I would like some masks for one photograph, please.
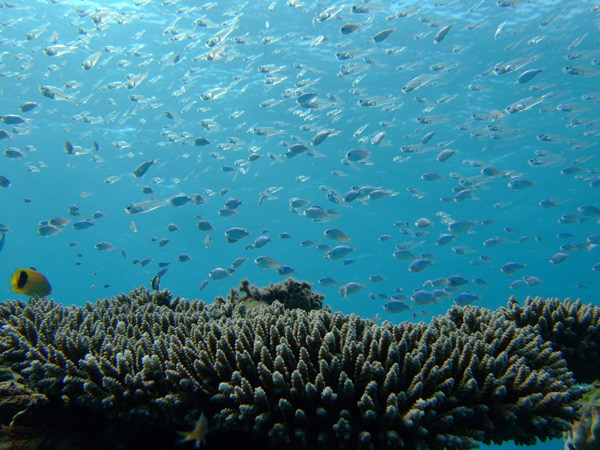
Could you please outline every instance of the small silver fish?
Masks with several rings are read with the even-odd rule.
[[[272,258],[268,256],[258,256],[254,261],[256,265],[262,268],[267,269],[276,269],[282,266],[278,262]]]
[[[501,267],[501,271],[506,274],[509,275],[513,275],[519,270],[523,269],[526,265],[521,263],[515,262],[510,262],[505,264]]]
[[[171,206],[175,207],[179,207],[183,206],[193,200],[192,197],[189,196],[185,194],[178,194],[171,197],[167,200],[167,203]]]
[[[98,62],[102,54],[100,51],[89,56],[82,64],[83,69],[85,70],[89,70],[95,66]]]
[[[344,298],[347,298],[348,296],[349,295],[357,293],[365,287],[365,285],[357,282],[350,282],[346,284],[341,286],[340,285],[339,291],[340,295]]]
[[[453,25],[454,24],[449,24],[441,29],[436,35],[434,39],[434,44],[437,44],[445,39],[451,29]]]
[[[437,155],[436,160],[439,162],[444,162],[446,161],[458,151],[456,150],[448,149],[444,149],[446,150],[443,150]]]
[[[454,303],[459,306],[465,306],[471,304],[475,301],[480,299],[480,296],[471,292],[466,291],[456,296],[454,300]]]
[[[0,116],[2,122],[8,125],[17,125],[25,123],[25,119],[17,115],[3,115],[5,116]]]
[[[387,39],[392,33],[395,29],[387,29],[389,30],[384,30],[378,33],[373,37],[373,41],[376,43],[380,43]]]
[[[197,226],[199,230],[204,231],[210,231],[214,230],[214,227],[206,220],[201,220],[197,222]]]
[[[524,84],[532,80],[540,73],[544,70],[544,68],[540,68],[538,69],[531,69],[524,72],[520,74],[516,81],[516,84]]]
[[[48,224],[43,224],[45,225],[41,225],[38,229],[38,233],[42,236],[51,236],[61,231],[61,228]]]
[[[362,162],[366,160],[370,155],[371,153],[365,149],[357,148],[348,151],[345,156],[346,161],[357,162]]]
[[[359,29],[360,28],[358,25],[352,24],[344,24],[340,29],[340,33],[344,35],[348,35],[353,33]]]
[[[320,285],[325,287],[332,286],[338,283],[339,282],[331,277],[323,277],[319,279],[318,282]]]
[[[561,252],[557,252],[550,258],[550,262],[553,264],[559,264],[566,260],[569,256],[569,254],[567,253]]]
[[[436,296],[432,293],[428,291],[424,290],[416,290],[411,296],[411,300],[416,304],[421,306],[431,304],[439,301]]]
[[[509,181],[508,186],[510,188],[516,190],[521,190],[526,189],[532,187],[535,183],[532,182],[524,178],[514,178]]]
[[[74,230],[84,230],[89,228],[95,225],[95,221],[94,221],[90,219],[84,219],[84,220],[77,222],[75,222],[72,226]]]
[[[19,110],[22,112],[28,112],[34,109],[38,106],[38,104],[34,102],[29,102],[22,104],[19,108]]]
[[[253,244],[252,244],[255,249],[261,248],[267,244],[267,243],[271,242],[272,238],[268,236],[262,235],[261,235],[254,240]]]
[[[147,160],[143,162],[133,171],[133,173],[134,177],[138,178],[144,175],[155,162],[155,160]]]
[[[251,233],[247,230],[243,228],[237,227],[233,227],[226,231],[225,234],[226,238],[229,243],[234,243],[244,238],[250,234]]]
[[[235,271],[235,269],[229,268],[226,269],[218,267],[213,269],[212,269],[209,274],[210,278],[216,281],[224,279],[230,277]],[[203,286],[202,289],[204,288]]]
[[[343,258],[353,251],[354,251],[354,248],[352,247],[340,245],[335,247],[324,254],[324,257],[327,259],[337,260]]]
[[[110,251],[115,249],[115,247],[109,243],[107,242],[98,242],[100,243],[96,243],[95,246],[96,250],[103,251]]]
[[[279,275],[284,276],[290,275],[296,271],[297,270],[288,265],[282,265],[279,267],[275,268],[276,271]]]
[[[347,235],[340,230],[336,229],[326,229],[323,234],[326,238],[340,242],[346,242],[352,240]]]
[[[385,311],[394,314],[400,313],[410,309],[410,305],[407,303],[403,301],[399,300],[392,300],[383,305],[384,312]]]
[[[426,269],[428,267],[433,264],[431,260],[420,258],[412,261],[409,265],[408,270],[413,273],[417,273],[422,271]]]
[[[40,91],[42,95],[48,98],[59,101],[69,101],[73,98],[65,93],[65,92],[58,88],[53,86],[41,86]]]
[[[163,200],[150,200],[134,204],[132,203],[128,205],[125,209],[126,213],[134,215],[134,214],[147,213],[155,210],[166,205],[166,202]]]

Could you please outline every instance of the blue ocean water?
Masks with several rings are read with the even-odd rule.
[[[600,285],[599,189],[600,9],[594,2],[564,1],[335,2],[287,1],[173,2],[26,1],[3,2],[0,9],[0,84],[4,137],[0,142],[0,173],[11,185],[0,189],[0,222],[8,228],[0,260],[4,299],[19,297],[9,289],[10,272],[19,267],[34,267],[49,278],[56,301],[78,305],[147,285],[167,262],[161,285],[182,297],[211,300],[248,278],[259,287],[286,279],[273,268],[260,268],[253,260],[264,255],[295,270],[290,276],[313,283],[334,310],[393,321],[428,320],[429,315],[443,314],[461,291],[477,293],[476,305],[493,309],[505,305],[509,297],[545,296],[597,302]],[[431,281],[452,276],[461,275],[470,282],[427,305],[416,305],[409,299],[416,289],[434,290]],[[411,261],[394,258],[394,251],[405,248],[431,264],[418,274],[408,270]],[[382,308],[396,293],[412,309],[393,315]],[[459,232],[447,246],[435,242],[463,220],[471,222],[468,232]],[[40,235],[40,223],[58,217],[70,220],[49,236]],[[208,276],[214,268],[228,268],[240,256],[248,259],[221,281]],[[345,258],[328,259],[320,245],[352,247]],[[230,197],[243,202],[229,218],[218,214]],[[251,234],[230,244],[224,233],[237,226]],[[323,232],[338,229],[351,239],[345,243],[326,238]],[[308,207],[330,210],[322,221],[306,217]],[[344,299],[340,287],[354,281],[364,287]],[[179,207],[168,204],[179,193],[193,200]],[[500,269],[509,262],[523,267],[511,276]],[[95,224],[82,231],[72,226],[87,217]],[[261,234],[272,238],[263,248],[251,247]],[[145,160],[154,162],[142,176],[133,173]],[[196,225],[205,218],[215,229],[201,232]],[[560,264],[549,261],[559,251],[567,256]],[[368,157],[355,160],[353,149],[366,150]],[[317,282],[327,276],[338,282],[324,287]],[[290,207],[291,199],[305,199],[306,206]],[[114,250],[96,250],[97,243],[109,243]],[[38,106],[22,113],[20,107],[31,101]],[[423,217],[432,222],[427,228],[415,225]],[[207,138],[209,145],[194,145],[197,138]],[[42,86],[54,93],[54,98],[42,95]],[[68,213],[75,204],[81,216]],[[323,143],[314,139],[330,131]]]

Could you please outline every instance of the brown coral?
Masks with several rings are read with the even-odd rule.
[[[260,304],[270,305],[275,301],[279,301],[286,308],[291,309],[298,308],[306,311],[322,309],[325,296],[321,293],[312,291],[312,284],[306,281],[299,281],[289,276],[283,283],[272,283],[268,286],[261,288],[250,284],[249,279],[243,279],[238,289],[232,289],[229,296],[229,300],[234,301],[246,301],[253,305]],[[244,296],[240,298],[238,293],[244,293]]]
[[[167,449],[177,441],[175,430],[189,428],[202,410],[209,419],[208,447],[215,448],[386,448],[464,449],[486,443],[510,440],[523,444],[560,436],[576,416],[574,404],[582,394],[561,355],[530,326],[517,324],[506,314],[473,307],[454,308],[429,324],[377,325],[356,316],[317,310],[287,309],[278,301],[259,309],[249,308],[243,300],[211,304],[174,298],[166,291],[152,293],[143,289],[80,307],[65,307],[44,299],[0,304],[0,364],[21,375],[30,389],[60,401],[51,404],[55,427],[68,426],[59,418],[79,416],[79,423],[91,421],[107,435],[124,444]],[[108,444],[99,430],[93,430],[99,446]]]

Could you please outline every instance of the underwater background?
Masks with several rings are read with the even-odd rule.
[[[443,314],[456,300],[494,309],[505,305],[510,295],[571,298],[596,304],[600,285],[600,166],[597,155],[600,141],[600,3],[582,1],[336,2],[237,2],[147,1],[127,2],[25,1],[0,3],[0,150],[0,222],[4,236],[0,259],[2,299],[21,297],[10,291],[10,274],[18,267],[33,267],[48,278],[57,302],[79,305],[148,285],[161,270],[160,286],[181,297],[212,300],[247,278],[258,287],[293,277],[311,282],[334,310],[397,322]],[[436,296],[413,296],[414,291],[441,289]],[[539,446],[561,449],[563,442],[553,441]]]

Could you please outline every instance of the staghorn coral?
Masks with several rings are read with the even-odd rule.
[[[562,301],[556,299],[528,298],[522,307],[513,296],[509,301],[507,308],[503,308],[499,311],[520,327],[528,325],[534,326],[536,332],[546,341],[551,342],[554,349],[561,352],[566,360],[570,370],[574,372],[576,379],[583,383],[591,383],[599,379],[600,371],[600,308],[569,299]]]
[[[278,301],[257,309],[231,295],[231,300],[208,305],[201,301],[173,298],[168,291],[153,292],[143,289],[80,307],[65,307],[45,299],[6,302],[0,305],[0,364],[21,376],[28,387],[54,401],[38,407],[53,418],[50,426],[60,428],[74,422],[87,431],[84,448],[172,448],[177,441],[175,430],[190,428],[203,410],[209,421],[208,448],[353,448],[466,449],[485,443],[513,440],[521,445],[560,436],[576,417],[576,402],[583,394],[561,355],[529,324],[517,324],[506,311],[496,312],[474,307],[455,308],[428,323],[376,324],[355,316],[320,310],[287,309]]]

